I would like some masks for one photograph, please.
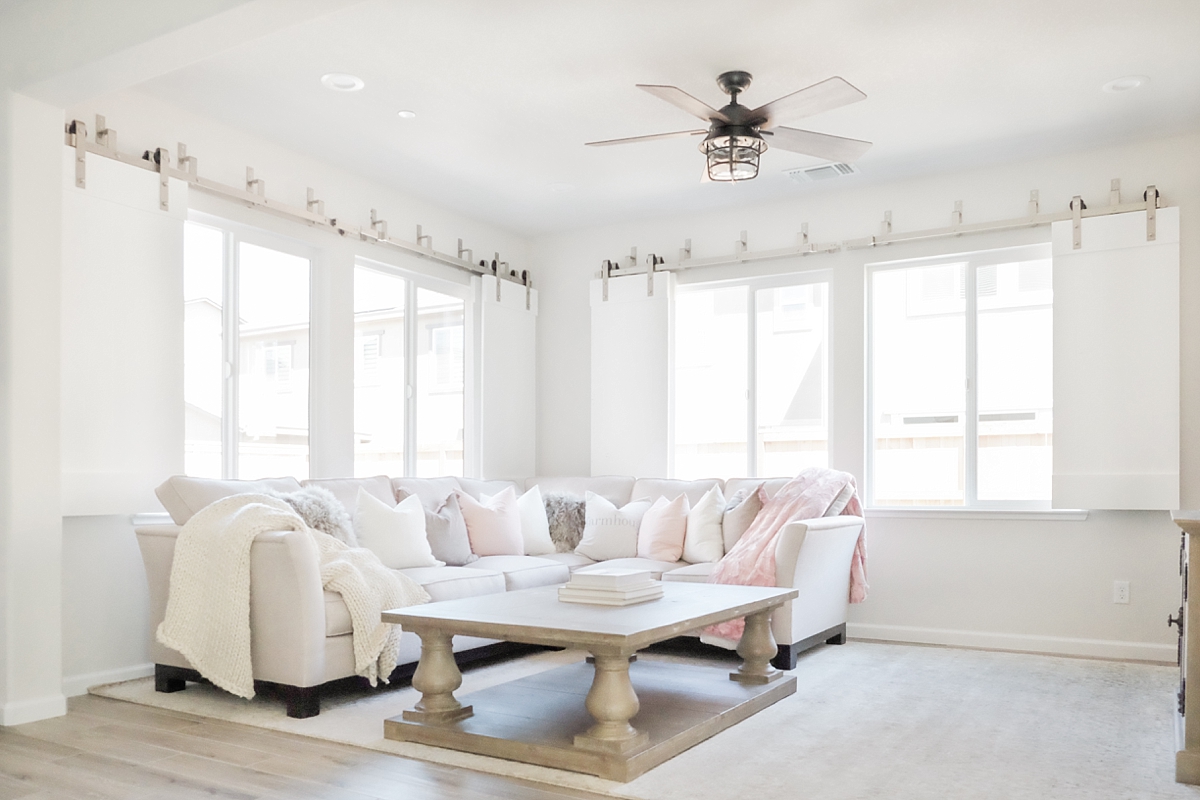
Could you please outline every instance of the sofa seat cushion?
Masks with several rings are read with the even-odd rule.
[[[572,573],[580,568],[600,563],[595,560],[581,554],[570,552],[565,553],[555,553],[538,556],[538,558],[554,561],[561,564],[565,564]]]
[[[506,588],[505,576],[497,571],[464,567],[445,566],[441,567],[420,567],[398,570],[403,574],[409,576],[424,588],[435,602],[504,592]]]
[[[664,573],[662,581],[674,581],[704,583],[708,582],[708,577],[716,566],[716,562],[704,562],[681,567]]]
[[[487,570],[500,573],[504,576],[506,589],[510,591],[565,583],[569,580],[570,570],[567,566],[547,558],[521,555],[499,555],[482,557],[468,565],[467,569]]]
[[[681,561],[669,562],[637,557],[633,558],[623,558],[611,559],[600,562],[590,567],[582,567],[575,571],[583,573],[590,570],[615,568],[647,570],[651,572],[654,579],[661,579],[664,573],[673,571],[690,565]]]
[[[325,633],[326,637],[343,635],[352,633],[352,621],[348,608],[340,594],[330,591],[324,591],[325,621]]]

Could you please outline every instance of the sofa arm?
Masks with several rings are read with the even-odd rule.
[[[317,549],[308,534],[299,530],[259,533],[251,548],[251,581],[250,612],[253,673],[255,679],[302,687],[317,685],[325,681],[325,612]],[[172,525],[155,525],[135,528],[146,569],[150,593],[150,653],[155,663],[191,667],[182,655],[158,643],[154,634],[165,615],[174,550],[180,527]]]
[[[776,543],[776,586],[798,589],[800,595],[774,616],[773,632],[780,643],[797,642],[845,622],[848,613],[850,569],[852,557],[864,520],[854,516],[835,516],[788,522],[781,531]]]

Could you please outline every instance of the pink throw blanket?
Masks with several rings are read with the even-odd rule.
[[[855,478],[847,473],[828,469],[808,468],[783,486],[773,498],[766,501],[751,525],[734,546],[717,564],[707,581],[713,583],[766,586],[776,586],[776,538],[788,521],[822,517],[846,486],[850,486],[853,493],[842,514],[862,517],[862,507],[856,492]],[[860,531],[851,562],[849,601],[856,604],[865,600],[867,592],[865,531]],[[707,628],[704,634],[736,642],[742,635],[744,619],[736,619]]]

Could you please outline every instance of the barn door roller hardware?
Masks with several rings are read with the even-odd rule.
[[[893,213],[890,209],[884,213],[878,234],[858,239],[850,239],[828,244],[817,244],[810,239],[808,223],[802,223],[795,246],[754,252],[749,249],[748,233],[741,230],[732,255],[701,259],[693,257],[692,240],[688,239],[673,263],[658,261],[652,266],[647,263],[647,271],[679,271],[696,268],[734,265],[875,247],[897,243],[1041,226],[1061,221],[1071,221],[1073,229],[1073,248],[1082,247],[1082,220],[1086,218],[1136,212],[1146,212],[1147,241],[1154,241],[1156,236],[1156,210],[1165,206],[1161,194],[1154,184],[1147,186],[1140,201],[1122,202],[1119,180],[1115,179],[1110,184],[1109,205],[1090,209],[1080,195],[1073,197],[1066,212],[1042,213],[1040,206],[1040,193],[1037,189],[1030,191],[1026,216],[989,222],[964,223],[964,202],[955,200],[948,227],[896,233],[893,224]],[[629,269],[605,260],[600,277],[606,281],[619,268],[621,273],[639,272],[643,268]]]
[[[71,120],[65,127],[64,144],[74,149],[75,187],[86,188],[86,157],[88,153],[159,174],[159,208],[168,210],[170,179],[183,181],[193,189],[265,211],[286,219],[307,224],[340,236],[349,237],[403,252],[477,275],[493,273],[497,278],[525,286],[529,294],[532,281],[505,266],[504,271],[473,263],[471,250],[463,248],[461,240],[456,255],[434,251],[431,237],[417,227],[417,242],[411,242],[389,237],[386,224],[372,208],[369,225],[357,226],[327,215],[324,201],[316,198],[314,190],[309,187],[303,205],[293,206],[267,197],[265,180],[255,175],[254,168],[246,167],[246,183],[241,187],[223,184],[200,176],[197,159],[189,154],[185,144],[178,143],[176,164],[172,166],[167,149],[157,148],[136,155],[118,152],[116,131],[110,128],[103,115],[96,115],[95,140],[89,142],[87,126],[81,120]]]

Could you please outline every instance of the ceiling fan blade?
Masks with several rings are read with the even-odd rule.
[[[663,85],[649,85],[637,84],[638,88],[658,97],[707,122],[716,120],[726,123],[732,122],[728,116],[675,86]]]
[[[761,120],[753,123],[768,127],[782,121],[802,118],[850,104],[865,99],[865,94],[840,77],[832,77],[826,80],[784,96],[753,110],[749,116],[750,121]]]
[[[777,127],[760,131],[769,147],[773,147],[825,159],[830,161],[851,163],[861,157],[872,146],[871,142],[864,141],[786,127]]]
[[[615,139],[590,142],[585,143],[586,146],[604,146],[649,141],[699,135],[708,133],[707,129],[694,130],[673,132]]]

